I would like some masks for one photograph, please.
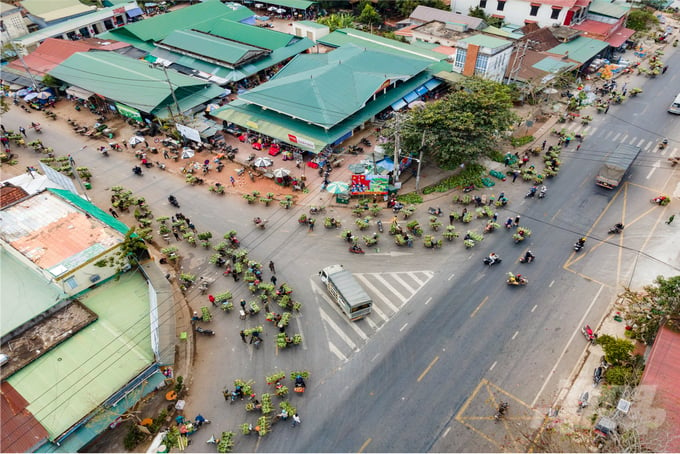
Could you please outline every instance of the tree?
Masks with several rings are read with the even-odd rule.
[[[635,9],[630,12],[625,26],[638,32],[643,32],[648,30],[657,24],[658,24],[658,19],[654,16],[653,12],[647,10],[641,9]]]
[[[331,32],[339,29],[351,27],[355,21],[355,17],[353,15],[345,13],[338,14],[333,14],[317,19],[317,23],[328,26]]]
[[[492,156],[496,151],[500,142],[505,138],[505,132],[520,119],[512,110],[512,93],[510,87],[495,82],[477,78],[469,78],[463,84],[462,89],[455,91],[444,98],[428,104],[408,114],[400,131],[400,148],[408,153],[417,153],[425,140],[424,154],[440,166],[451,169],[466,163],[472,163],[484,157]]]
[[[630,341],[626,339],[622,339],[607,335],[602,335],[597,338],[597,343],[601,345],[605,354],[605,360],[609,363],[616,366],[629,364],[632,358],[631,355],[634,349],[634,344]]]
[[[626,288],[621,296],[626,305],[625,316],[631,329],[627,333],[628,337],[645,342],[648,346],[652,344],[660,327],[664,324],[675,331],[680,330],[680,276],[675,276],[667,279],[662,276],[658,276],[652,285],[646,286],[639,293]]]
[[[378,24],[383,22],[381,17],[373,7],[372,5],[366,4],[363,9],[361,13],[357,19],[358,22],[369,25]]]
[[[114,255],[110,256],[95,263],[95,266],[104,267],[116,267],[116,272],[120,274],[128,265],[133,266],[138,265],[140,261],[149,258],[148,247],[145,242],[142,235],[138,234],[134,226],[127,231],[125,238]]]
[[[478,18],[484,20],[488,25],[500,28],[503,24],[503,18],[495,17],[487,15],[483,9],[478,6],[477,7],[469,9],[469,16]]]

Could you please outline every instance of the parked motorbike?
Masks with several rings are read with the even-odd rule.
[[[507,402],[501,402],[494,416],[494,418],[496,422],[500,421],[500,419],[504,417],[508,409],[509,405]]]
[[[581,237],[574,245],[574,251],[579,252],[584,246],[586,241],[585,237]]]
[[[603,376],[603,368],[599,365],[594,371],[593,380],[594,386],[597,386],[600,382]]]
[[[210,329],[206,329],[199,326],[196,326],[195,331],[201,334],[210,336],[214,336],[215,334],[215,332],[214,331]]]
[[[364,254],[364,253],[363,249],[359,246],[358,245],[354,245],[349,248],[349,252],[357,254]]]
[[[381,220],[379,220],[376,222],[379,232],[382,233],[383,231],[383,225]]]
[[[325,211],[325,207],[323,206],[312,206],[309,211],[310,215],[317,215]]]
[[[143,172],[141,168],[142,167],[136,166],[132,168],[132,172],[136,175],[139,176],[143,176]]]
[[[524,256],[519,259],[520,263],[530,263],[534,261],[535,257],[531,252],[532,251],[527,251]]]
[[[428,213],[431,215],[437,216],[441,216],[443,212],[442,212],[441,208],[437,207],[438,208],[429,207],[428,209]]]
[[[366,138],[365,137],[360,140],[360,143],[365,146],[371,146],[371,142]]]
[[[173,206],[177,208],[180,208],[180,206],[176,198],[172,195],[171,194],[168,198],[169,203]]]
[[[580,329],[586,340],[594,344],[597,339],[597,336],[592,329],[588,324],[587,324]]]
[[[588,406],[589,393],[588,392],[584,392],[579,398],[577,412],[581,412],[582,410]]]
[[[624,225],[622,223],[618,223],[613,226],[613,227],[609,229],[608,233],[611,234],[619,234],[624,229]]]
[[[464,193],[468,193],[475,189],[475,185],[474,184],[470,184],[470,185],[464,187],[463,190]]]
[[[483,259],[483,263],[486,265],[491,266],[495,264],[500,264],[502,261],[502,259],[493,253]]]
[[[166,165],[163,163],[156,161],[155,163],[158,168],[162,170],[164,170],[166,169]]]
[[[253,219],[254,224],[261,229],[263,229],[264,231],[267,221],[268,220],[264,220],[259,217],[257,217]]]

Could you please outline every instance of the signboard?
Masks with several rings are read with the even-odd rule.
[[[296,136],[292,134],[288,134],[288,138],[290,142],[296,143],[307,148],[314,150],[315,146],[314,142],[308,140],[301,137]]]
[[[126,117],[131,118],[138,121],[142,121],[142,116],[138,110],[120,103],[116,102],[115,104],[116,108],[120,114]]]
[[[359,194],[386,194],[388,191],[387,187],[390,179],[386,176],[374,175],[358,175],[356,174],[351,177],[350,193],[354,195]]]
[[[184,137],[194,142],[201,143],[200,133],[196,129],[177,123],[176,122],[176,127],[179,133]]]

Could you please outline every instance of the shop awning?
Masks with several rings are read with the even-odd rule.
[[[440,85],[441,85],[442,82],[439,80],[435,79],[431,79],[431,80],[425,83],[424,85],[427,89],[431,91]]]
[[[408,93],[402,98],[408,103],[409,103],[417,99],[418,99],[419,95],[414,91]]]
[[[608,38],[605,41],[609,43],[612,48],[618,48],[622,46],[635,32],[635,30],[630,29],[622,27]]]
[[[428,92],[428,88],[424,85],[419,87],[414,91],[420,96],[421,96]]]
[[[74,86],[72,86],[66,89],[66,93],[77,98],[81,99],[86,100],[92,96],[94,95],[94,93],[90,91]]]
[[[143,11],[139,8],[133,8],[127,11],[126,12],[126,13],[130,18],[139,16],[143,15]]]
[[[407,104],[403,99],[399,99],[390,106],[394,111],[397,111],[401,109],[407,105]]]

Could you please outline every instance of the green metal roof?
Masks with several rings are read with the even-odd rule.
[[[173,32],[161,42],[163,45],[199,56],[195,58],[205,57],[218,62],[224,62],[225,64],[238,66],[242,61],[253,58],[267,51],[244,43],[248,41],[240,42],[236,42],[201,32],[185,30],[178,30]]]
[[[129,44],[136,48],[146,52],[150,52],[154,50],[155,46],[153,43],[141,40],[134,35],[121,28],[98,34],[97,38],[104,40],[110,40],[124,42]]]
[[[352,44],[364,48],[377,50],[403,56],[405,55],[414,58],[421,58],[433,61],[439,61],[444,60],[448,57],[440,53],[420,48],[395,40],[382,37],[354,29],[349,28],[339,29],[323,37],[318,39],[318,43],[332,47],[340,47],[346,44]]]
[[[238,3],[222,3],[218,0],[205,0],[207,1],[167,13],[154,16],[141,21],[135,22],[111,31],[112,37],[125,33],[135,36],[139,41],[151,41],[156,42],[160,41],[174,31],[197,28],[202,24],[209,23],[225,18],[236,21],[240,21],[254,15],[252,11]],[[129,42],[122,39],[121,41]]]
[[[296,21],[296,24],[304,25],[304,26],[312,28],[316,28],[321,29],[328,28],[328,26],[320,24],[314,21],[308,20],[304,20],[302,21]]]
[[[422,85],[432,77],[428,71],[424,71],[402,84],[390,90],[384,95],[378,96],[376,100],[369,102],[360,110],[347,117],[341,122],[329,129],[325,129],[280,113],[269,110],[264,110],[258,106],[245,103],[240,100],[235,100],[223,108],[212,111],[212,115],[250,130],[256,131],[302,149],[316,153],[320,152],[326,145],[333,144],[389,106],[394,102]],[[292,141],[289,135],[293,135],[299,138],[314,143],[313,147],[305,146],[303,141]]]
[[[609,43],[594,39],[581,36],[567,43],[563,43],[553,48],[548,50],[548,52],[561,55],[567,55],[569,59],[582,63],[583,63],[595,57],[601,52],[609,47]]]
[[[298,38],[289,34],[270,29],[241,23],[231,20],[223,20],[225,19],[203,24],[193,28],[224,38],[238,42],[271,50],[286,46],[293,42]]]
[[[462,42],[492,49],[511,45],[512,43],[506,39],[498,38],[486,35],[480,34],[476,34],[459,40],[459,42]]]
[[[492,26],[488,26],[481,31],[485,33],[516,40],[522,36],[513,33],[508,30],[506,30],[496,27]]]
[[[398,58],[389,53],[363,49],[353,45],[347,45],[325,54],[300,54],[267,82],[241,95],[240,99],[314,124],[329,129],[363,108],[375,93],[380,91],[385,85],[398,81],[407,81],[427,68],[429,63],[424,60],[402,56]]]
[[[589,8],[589,12],[594,14],[606,16],[616,18],[618,19],[624,16],[630,11],[631,7],[630,5],[621,3],[612,3],[611,1],[601,0],[593,0],[590,4]]]
[[[107,282],[91,291],[80,299],[83,304],[98,315],[99,319],[72,336],[13,375],[7,381],[29,402],[28,409],[48,432],[52,441],[87,415],[154,361],[150,333],[148,284],[141,274],[136,272],[123,274],[120,279]]]
[[[53,76],[67,83],[93,92],[104,97],[117,101],[142,111],[162,117],[166,116],[168,107],[174,104],[166,76],[161,69],[150,67],[146,61],[133,59],[111,52],[80,52],[74,54],[49,72]],[[169,70],[167,76],[174,89],[180,108],[184,111],[208,101],[222,92],[221,88],[209,83]]]
[[[265,3],[286,8],[290,8],[294,9],[305,10],[318,2],[303,0],[272,0]]]
[[[540,70],[551,73],[556,74],[572,67],[576,66],[574,63],[567,61],[551,57],[546,57],[531,66]]]

